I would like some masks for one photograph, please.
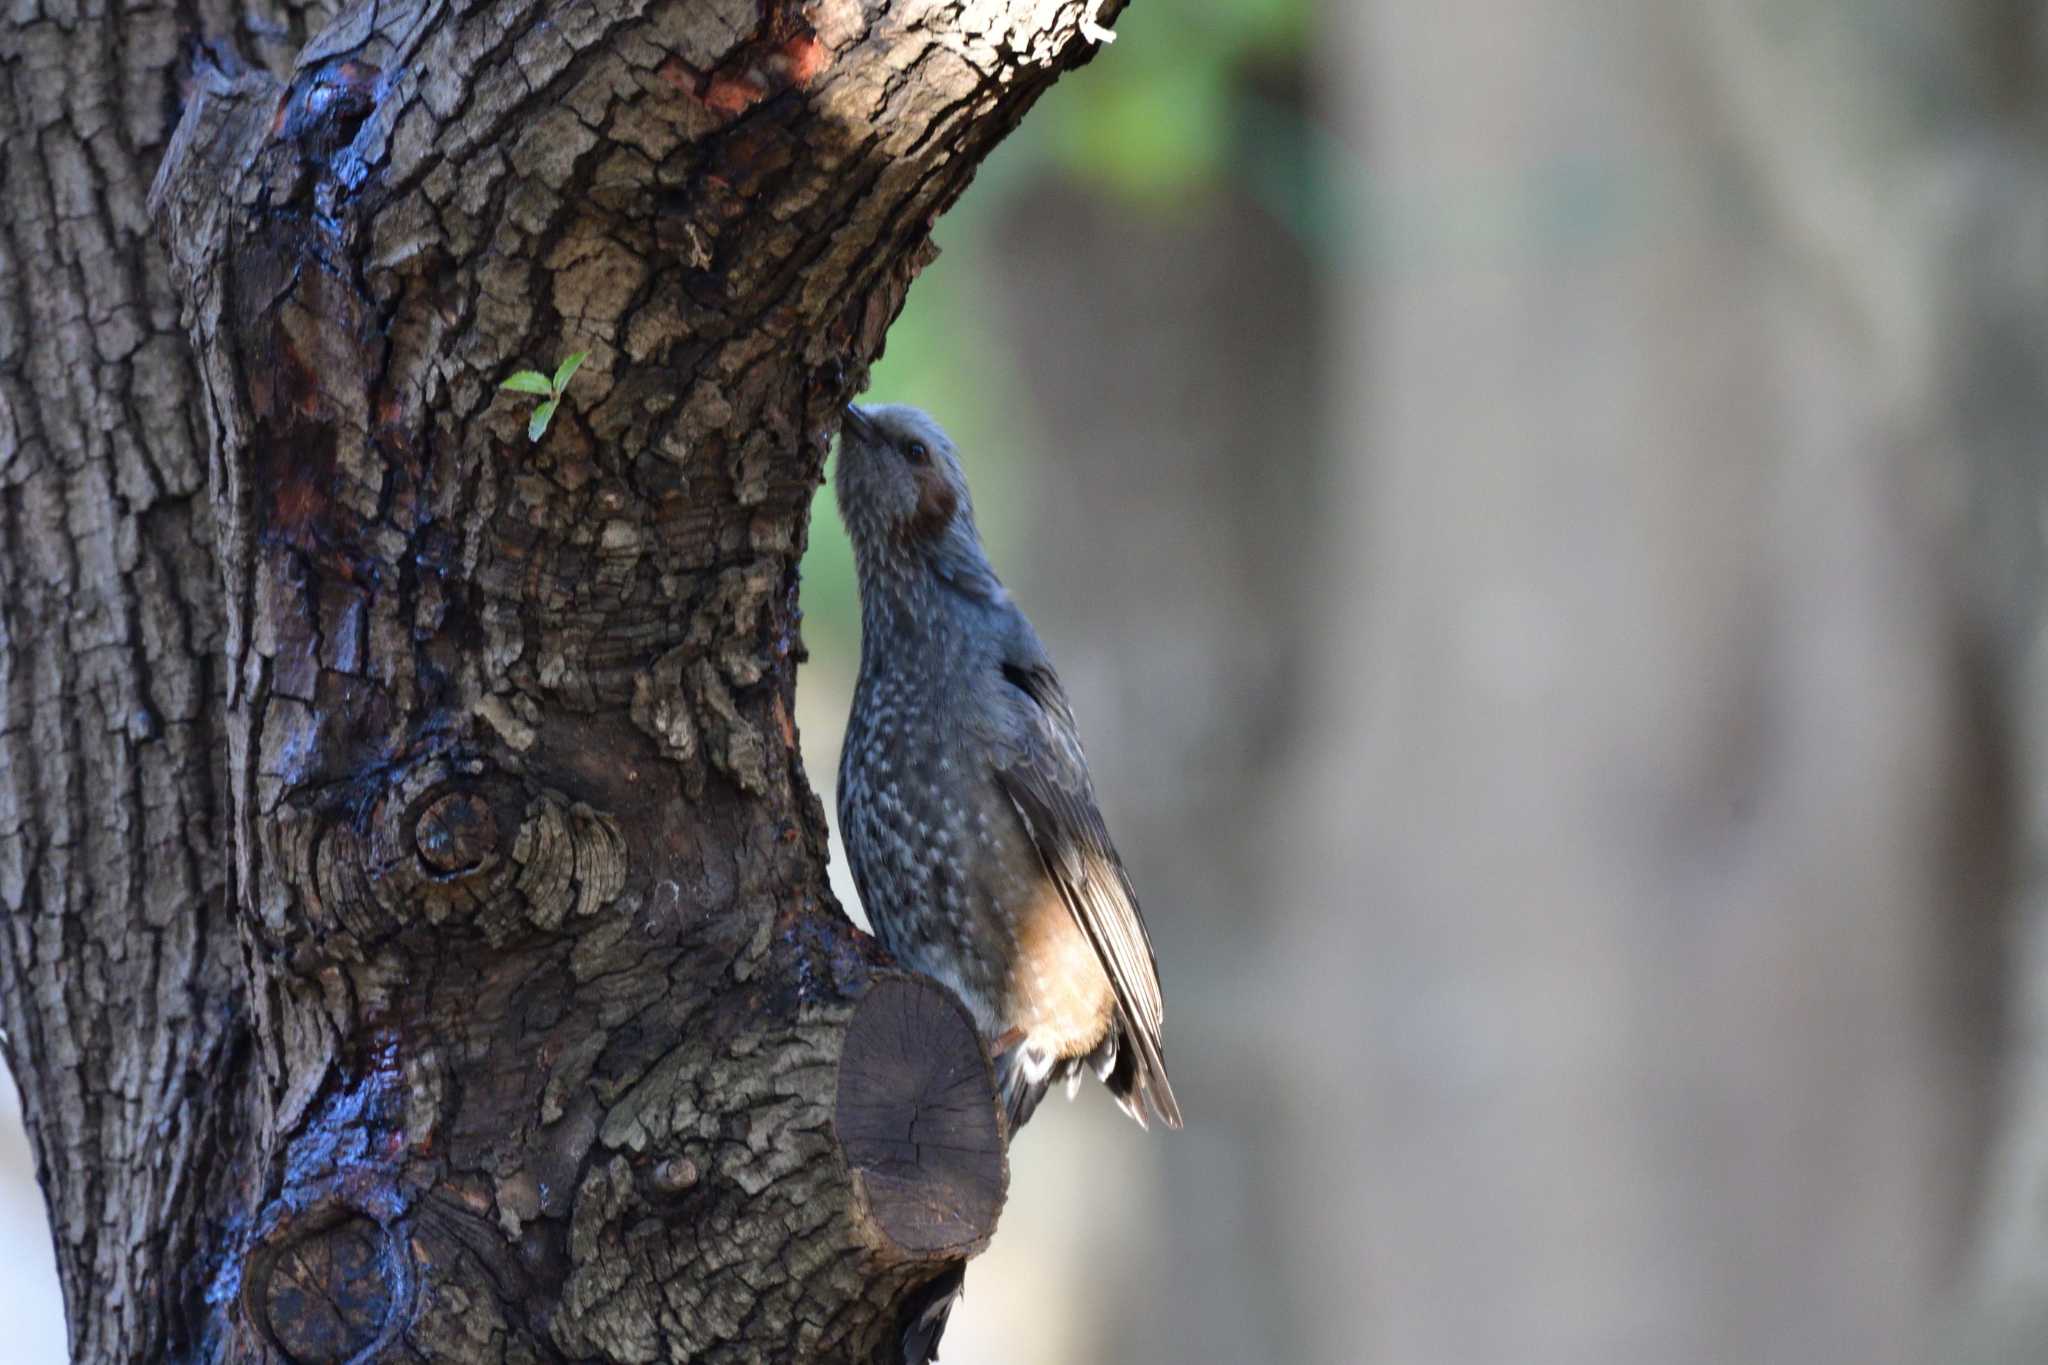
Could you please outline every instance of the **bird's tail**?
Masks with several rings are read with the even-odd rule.
[[[1172,1091],[1157,1042],[1142,1029],[1133,1028],[1120,1020],[1121,1027],[1112,1031],[1089,1060],[1120,1107],[1142,1127],[1148,1126],[1148,1114],[1159,1119],[1170,1130],[1183,1127],[1182,1115]]]
[[[1086,1071],[1092,1071],[1105,1085],[1121,1108],[1143,1127],[1148,1126],[1148,1117],[1157,1117],[1169,1128],[1180,1129],[1183,1120],[1156,1047],[1148,1047],[1144,1035],[1121,1026],[1112,1029],[1096,1049],[1083,1057],[1058,1059],[1027,1041],[1018,1041],[1001,1051],[996,1060],[997,1090],[1003,1102],[1009,1133],[1013,1136],[1030,1118],[1051,1085],[1064,1081],[1072,1098]]]

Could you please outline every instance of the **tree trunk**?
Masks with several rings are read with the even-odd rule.
[[[844,921],[825,886],[823,815],[804,781],[791,720],[804,523],[832,430],[929,250],[928,227],[1041,91],[1088,52],[1073,0],[988,0],[966,6],[740,0],[461,8],[421,0],[321,13],[178,11],[9,18],[2,37],[6,293],[0,296],[0,682],[8,702],[0,740],[0,1006],[54,1227],[78,1359],[894,1359],[909,1323],[992,1233],[1006,1173],[986,1055],[956,1000],[892,965]],[[526,437],[535,400],[499,383],[588,350],[542,438]]]

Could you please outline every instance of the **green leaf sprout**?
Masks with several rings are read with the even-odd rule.
[[[561,400],[567,385],[589,353],[585,349],[566,356],[558,365],[552,378],[536,370],[517,371],[501,383],[501,390],[540,397],[544,399],[532,412],[528,425],[529,442],[538,443],[544,435]]]

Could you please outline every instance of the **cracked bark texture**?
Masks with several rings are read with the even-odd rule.
[[[0,226],[0,690],[0,1005],[55,1233],[78,1359],[726,1360],[888,1359],[922,1292],[988,1241],[1005,1178],[985,1055],[955,1001],[892,965],[843,920],[825,887],[823,815],[803,779],[791,716],[805,519],[839,407],[857,388],[929,247],[929,226],[1040,92],[1088,52],[1078,0],[715,0],[224,6],[18,8],[0,23],[0,171],[11,212]],[[591,352],[542,442],[526,441],[529,404],[497,384],[579,349]]]

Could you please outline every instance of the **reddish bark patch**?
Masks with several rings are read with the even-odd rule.
[[[779,51],[786,66],[786,77],[798,88],[805,88],[829,64],[831,53],[812,31],[806,30],[786,40]]]
[[[749,69],[737,75],[714,71],[705,84],[700,96],[705,104],[716,112],[732,117],[742,113],[769,93],[767,85],[758,70]]]
[[[723,63],[708,71],[698,71],[672,55],[657,67],[656,74],[669,85],[695,98],[720,116],[732,120],[773,95],[806,88],[831,64],[832,54],[801,15],[800,9],[786,7],[773,10],[767,17],[765,34],[738,47]]]
[[[263,441],[258,457],[257,488],[268,491],[268,514],[263,523],[264,538],[287,543],[309,552],[326,539],[325,532],[333,504],[330,492],[333,482],[336,450],[333,433],[319,427],[300,428],[298,440],[272,439]]]
[[[656,68],[657,76],[676,90],[695,97],[698,93],[702,74],[672,54]]]

